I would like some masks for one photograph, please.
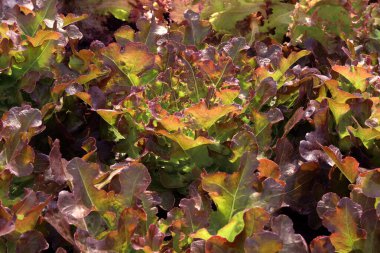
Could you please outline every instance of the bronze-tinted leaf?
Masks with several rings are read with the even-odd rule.
[[[118,69],[121,73],[127,76],[130,74],[138,74],[152,67],[154,63],[154,54],[150,53],[145,45],[141,43],[130,42],[126,44],[123,49],[118,43],[112,43],[102,50],[102,54],[108,62]]]
[[[333,149],[337,152],[335,152],[329,147],[323,146],[322,148],[333,161],[335,164],[341,171],[351,183],[354,183],[359,173],[359,164],[356,160],[355,158],[349,156],[342,159],[341,156],[340,152],[335,148]],[[335,153],[338,152],[340,153]]]
[[[361,206],[354,202],[348,198],[343,198],[337,202],[336,207],[329,208],[325,211],[321,217],[323,225],[331,232],[330,239],[332,244],[337,252],[349,252],[359,248],[359,246],[365,238],[365,231],[358,227],[360,216],[362,215],[362,211]]]
[[[283,245],[282,241],[278,235],[272,232],[267,231],[263,231],[255,234],[251,237],[246,239],[245,241],[244,248],[246,253],[252,252],[263,253],[278,253],[282,251]]]
[[[208,108],[208,107],[203,99],[202,102],[201,100],[198,104],[191,106],[193,107],[188,108],[184,111],[185,115],[187,115],[191,116],[197,126],[200,128],[208,129],[209,128],[217,122],[218,120],[232,112],[238,112],[239,108],[233,105],[218,105],[214,107]]]
[[[39,30],[35,35],[34,37],[28,37],[28,39],[33,46],[33,47],[37,47],[42,45],[45,41],[52,40],[58,40],[61,36],[62,35],[58,32],[45,30]]]
[[[340,74],[348,80],[350,81],[353,86],[361,91],[365,91],[367,87],[366,80],[367,79],[374,76],[372,74],[368,72],[368,70],[362,67],[354,66],[343,66],[335,65],[331,67],[333,68],[332,69]]]

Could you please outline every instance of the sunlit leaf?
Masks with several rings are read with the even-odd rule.
[[[366,79],[367,79],[374,76],[372,74],[368,72],[368,70],[362,67],[358,67],[354,66],[350,67],[351,66],[343,66],[336,65],[332,66],[332,69],[340,74],[350,82],[355,88],[360,90],[361,91],[365,91],[367,87]]]
[[[55,16],[57,13],[56,4],[57,6],[57,0],[47,0],[45,1],[39,1],[38,3],[34,2],[33,3],[30,9],[23,7],[18,10],[16,6],[11,15],[15,16],[19,26],[24,33],[29,36],[34,37],[38,30],[43,24],[44,19],[50,19],[54,20]],[[27,10],[27,13],[23,14],[19,13],[24,11]]]
[[[58,40],[61,36],[61,34],[57,32],[45,30],[39,30],[35,35],[34,37],[29,37],[28,39],[33,46],[33,47],[37,47],[42,45],[45,41],[52,40]]]
[[[361,242],[365,237],[365,232],[361,229],[358,226],[359,219],[362,213],[361,206],[354,202],[348,198],[343,198],[336,203],[336,206],[332,206],[324,212],[320,214],[322,219],[323,225],[331,232],[330,239],[332,244],[337,252],[349,252],[353,250],[358,249],[358,247]]]
[[[335,164],[341,171],[351,183],[354,183],[359,173],[359,164],[356,160],[355,158],[349,156],[344,158],[343,160],[340,155],[342,154],[336,153],[340,151],[335,151],[329,147],[324,146],[323,149],[327,154],[333,161]]]
[[[217,211],[211,216],[213,221],[212,225],[218,229],[217,234],[232,242],[237,235],[244,229],[243,210],[256,206],[261,206],[266,208],[275,207],[277,204],[271,201],[277,201],[273,198],[275,194],[272,195],[271,190],[275,192],[282,190],[280,186],[277,190],[277,185],[264,181],[264,191],[260,194],[255,187],[258,183],[258,177],[253,173],[259,164],[256,159],[246,154],[242,159],[240,170],[230,175],[220,172],[212,174],[203,175],[202,180],[202,187],[210,196],[217,206]]]
[[[214,29],[220,32],[230,33],[234,33],[236,23],[246,18],[249,14],[254,13],[259,11],[263,12],[265,8],[265,3],[260,1],[244,1],[240,0],[224,1],[220,1],[212,0],[207,2],[201,14],[203,18],[209,18],[211,24],[212,24]]]
[[[185,115],[190,115],[193,119],[198,127],[201,128],[207,129],[211,127],[213,125],[220,119],[228,114],[232,112],[236,112],[240,109],[235,106],[231,105],[218,105],[214,107],[208,108],[208,107],[205,102],[206,101],[202,101],[197,104],[185,110]]]

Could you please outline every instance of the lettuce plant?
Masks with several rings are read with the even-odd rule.
[[[320,253],[377,252],[380,245],[380,153],[379,4],[368,0],[329,1],[207,0],[108,1],[4,0],[1,11],[0,42],[0,252],[54,252],[58,253],[73,252],[123,253],[132,252],[205,252]]]

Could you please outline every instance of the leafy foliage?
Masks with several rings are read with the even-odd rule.
[[[206,0],[108,1],[102,0],[60,1],[5,0],[1,8],[0,44],[0,252],[166,252],[259,252],[268,253],[313,252],[377,252],[380,245],[380,153],[379,4],[365,0],[353,1]]]

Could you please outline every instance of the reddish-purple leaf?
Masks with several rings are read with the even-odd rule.
[[[336,251],[341,252],[348,252],[352,250],[358,249],[360,244],[362,243],[365,238],[365,231],[359,227],[359,220],[362,214],[362,210],[360,205],[345,197],[341,199],[337,202],[335,207],[333,207],[335,200],[330,200],[334,195],[329,194],[324,201],[325,203],[332,203],[332,206],[329,204],[327,208],[324,208],[325,211],[320,212],[322,220],[323,225],[332,233],[330,236],[330,240]]]
[[[47,179],[53,180],[59,184],[62,184],[66,182],[67,178],[65,172],[65,167],[67,163],[63,158],[62,160],[62,155],[60,151],[60,143],[58,139],[56,139],[53,143],[52,148],[49,154],[49,162],[50,164],[49,169],[47,172]]]
[[[330,238],[327,236],[319,236],[315,238],[314,238],[312,242],[310,244],[311,253],[331,253],[336,252],[334,247],[331,243]]]
[[[375,198],[380,197],[380,169],[374,169],[360,174],[360,185],[362,188],[363,193],[368,197],[370,197]]]
[[[43,234],[40,232],[33,230],[25,232],[21,235],[17,242],[16,249],[16,253],[39,253],[49,248],[49,245],[45,239]]]
[[[282,241],[283,245],[283,247],[282,251],[285,252],[306,253],[308,252],[308,248],[306,243],[302,236],[299,234],[295,234],[293,227],[293,223],[292,221],[288,216],[284,215],[280,215],[272,219],[271,225],[272,231],[278,235]]]

